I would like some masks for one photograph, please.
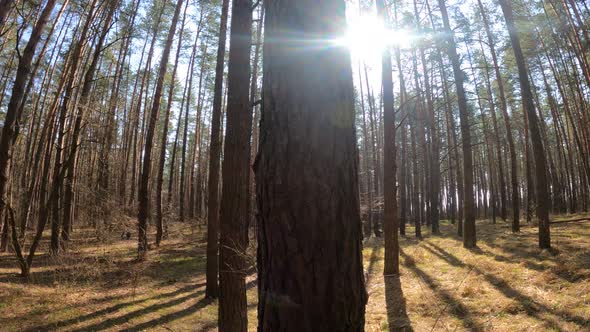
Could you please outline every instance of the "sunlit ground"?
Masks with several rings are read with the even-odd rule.
[[[442,226],[443,236],[426,236],[424,241],[418,242],[411,237],[401,240],[401,276],[382,279],[383,250],[381,240],[374,238],[365,243],[364,259],[369,301],[366,310],[366,331],[385,331],[403,328],[419,331],[468,331],[478,330],[501,331],[588,331],[590,320],[590,222],[564,224],[552,228],[555,253],[537,250],[536,228],[525,225],[521,234],[512,235],[508,224],[493,225],[482,220],[478,224],[479,249],[470,251],[463,248],[460,239],[454,236],[454,227],[444,221]],[[187,230],[186,224],[174,224],[171,237],[159,250],[151,251],[149,260],[142,264],[132,263],[136,253],[136,241],[120,240],[119,234],[103,234],[99,242],[93,229],[76,230],[72,252],[58,259],[47,257],[48,232],[32,272],[32,283],[24,284],[16,275],[14,254],[0,253],[0,331],[95,331],[99,330],[216,331],[217,303],[204,300],[205,276],[205,233],[196,227]],[[248,294],[249,329],[256,331],[256,279],[252,275],[247,278]]]

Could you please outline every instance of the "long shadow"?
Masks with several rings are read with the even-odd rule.
[[[203,298],[191,306],[176,312],[170,313],[152,320],[148,321],[126,329],[126,331],[134,331],[139,332],[151,328],[172,322],[173,321],[190,315],[205,307],[214,301],[207,298]],[[257,285],[257,281],[258,280],[254,279],[247,283],[246,284],[246,290],[250,289]],[[200,329],[203,331],[214,328],[218,325],[213,323],[204,326]]]
[[[483,331],[484,329],[482,325],[475,321],[467,307],[448,292],[440,288],[436,281],[425,272],[412,263],[413,259],[402,251],[400,247],[400,254],[403,259],[404,257],[404,265],[416,275],[422,279],[432,291],[436,293],[451,309],[452,314],[462,321],[463,326],[470,331]]]
[[[385,292],[387,312],[389,331],[392,332],[398,332],[413,331],[410,320],[407,313],[406,306],[406,302],[401,285],[399,275],[384,278],[385,284]]]
[[[31,272],[28,280],[23,279],[20,275],[20,271],[16,271],[0,274],[0,282],[20,284],[24,283],[44,286],[51,285],[65,279],[69,282],[79,284],[95,282],[91,280],[77,280],[76,276],[80,270],[79,266],[94,266],[97,268],[103,268],[107,262],[101,261],[96,257],[71,253],[56,257],[52,257],[45,253],[41,253],[38,258],[36,255],[32,267],[33,271]],[[18,269],[18,264],[14,256],[8,257],[0,257],[0,269],[11,268]],[[39,268],[44,268],[46,270],[38,271]]]
[[[103,287],[109,289],[121,287],[132,280],[134,269],[129,267],[136,267],[137,263],[126,260],[119,260],[109,263],[93,256],[69,255],[62,258],[55,258],[42,254],[42,256],[35,259],[29,279],[25,280],[15,273],[6,273],[0,274],[0,282],[19,284],[25,283],[36,285],[47,286],[66,281],[70,284],[84,285],[101,283]],[[139,266],[137,267],[144,271],[142,274],[156,280],[167,281],[171,283],[180,281],[187,282],[194,277],[195,273],[205,270],[206,259],[204,255],[188,251],[177,257],[181,260],[171,260],[167,254],[162,260],[152,262],[143,269]],[[80,266],[91,266],[98,270],[98,275],[93,271],[89,271],[89,275],[80,274]],[[13,267],[17,267],[16,259],[7,257],[8,264],[2,260],[1,264]],[[36,270],[43,267],[50,270]]]
[[[365,280],[365,284],[368,285],[373,274],[374,273],[375,265],[378,259],[377,255],[380,248],[376,245],[372,247],[370,256],[369,263],[367,270],[367,274]]]
[[[209,299],[203,298],[191,306],[186,308],[160,317],[137,325],[129,328],[124,329],[127,331],[134,331],[138,332],[172,322],[173,321],[190,315],[194,313],[203,308],[213,302]]]
[[[96,311],[92,313],[57,322],[31,328],[24,331],[27,332],[42,331],[51,330],[55,330],[61,328],[63,328],[90,320],[106,315],[114,313],[127,307],[135,305],[152,300],[158,300],[172,297],[189,292],[198,288],[204,286],[204,282],[199,284],[186,286],[170,292],[142,299],[135,300],[117,304],[113,306]],[[100,302],[105,302],[101,300]]]
[[[192,292],[183,296],[164,303],[159,303],[139,309],[117,317],[112,318],[81,328],[72,331],[80,332],[83,331],[92,331],[105,330],[112,327],[125,323],[132,319],[163,309],[173,307],[181,304],[191,299],[201,296],[204,292],[204,290],[194,293]]]
[[[482,254],[488,256],[492,258],[496,261],[511,264],[516,264],[523,263],[527,269],[534,270],[540,272],[546,271],[548,268],[542,264],[537,263],[526,260],[521,260],[516,257],[504,256],[484,249],[480,249]]]
[[[546,312],[565,320],[576,324],[581,327],[586,327],[590,326],[590,318],[585,318],[560,310],[555,310],[537,301],[533,298],[520,292],[513,288],[503,279],[483,271],[476,266],[463,262],[450,253],[436,245],[429,243],[429,245],[436,249],[440,253],[436,255],[452,265],[459,264],[458,266],[468,267],[477,273],[483,276],[486,281],[508,298],[518,301],[526,311],[529,316],[532,316],[549,324],[553,328],[559,329],[558,322],[540,315],[541,312]]]

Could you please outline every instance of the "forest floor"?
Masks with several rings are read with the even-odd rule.
[[[366,331],[424,331],[590,331],[590,222],[557,224],[552,227],[553,250],[538,250],[536,227],[524,225],[520,234],[511,234],[509,225],[502,223],[494,225],[487,221],[478,221],[478,249],[465,250],[452,225],[442,222],[442,236],[425,235],[424,240],[418,241],[411,236],[401,239],[401,275],[383,278],[383,250],[381,239],[372,238],[366,241],[363,251],[369,299],[366,310]],[[216,331],[217,304],[204,299],[205,281],[205,251],[204,232],[197,227],[175,224],[171,228],[171,235],[158,250],[151,250],[147,262],[135,263],[136,240],[120,240],[119,234],[98,235],[91,229],[76,230],[69,252],[55,259],[43,252],[36,258],[29,283],[25,283],[17,276],[16,261],[11,253],[0,253],[0,331],[100,331],[135,331],[150,330],[173,331]],[[257,295],[255,275],[247,278],[248,293],[249,329],[255,332]],[[413,234],[413,228],[408,227],[407,234]]]

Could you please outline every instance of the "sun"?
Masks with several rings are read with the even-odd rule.
[[[366,60],[379,58],[387,46],[397,46],[401,48],[406,48],[411,46],[412,38],[412,34],[408,31],[401,29],[390,29],[386,28],[381,20],[375,15],[364,15],[349,17],[345,36],[342,43],[347,46],[351,52],[352,56],[361,60]]]

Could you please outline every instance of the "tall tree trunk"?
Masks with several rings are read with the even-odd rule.
[[[306,38],[332,40],[343,36],[345,27],[345,2],[341,0],[313,1],[309,0],[264,2],[267,17],[265,23],[263,102],[260,149],[255,166],[257,189],[259,237],[258,259],[259,293],[259,331],[300,331],[304,330],[357,331],[364,329],[364,315],[367,296],[364,287],[361,252],[361,230],[358,189],[358,171],[354,113],[354,95],[349,51],[339,47],[310,47]],[[313,9],[314,15],[307,14]]]
[[[399,205],[400,209],[399,221],[400,235],[405,236],[406,234],[407,204],[407,171],[406,166],[407,154],[406,150],[407,140],[407,125],[406,121],[407,111],[406,109],[407,97],[404,77],[399,44],[395,49],[396,64],[398,68],[400,89],[400,103],[401,117],[400,121],[401,133],[401,145],[400,162],[401,162],[399,183],[400,191],[400,196]],[[397,1],[393,1],[394,12],[395,28],[399,29],[398,12]]]
[[[499,0],[507,24],[511,42],[517,64],[518,70],[524,109],[528,116],[531,137],[535,164],[535,168],[537,203],[537,217],[539,220],[539,247],[543,249],[550,248],[550,232],[549,213],[548,209],[550,204],[547,185],[546,157],[540,132],[539,122],[534,106],[532,93],[527,71],[525,60],[521,49],[519,36],[515,26],[511,4],[504,0]]]
[[[174,141],[170,158],[170,166],[169,164],[170,173],[168,185],[167,206],[170,207],[172,199],[174,183],[175,183],[175,172],[179,169],[176,165],[179,139],[181,131],[182,119],[182,111],[184,108],[184,104],[186,100],[186,96],[190,75],[187,75],[184,86],[182,96],[181,104],[179,109],[180,111],[178,117]],[[194,52],[192,52],[190,57],[189,64],[189,69],[192,65],[193,57]]]
[[[149,197],[148,188],[151,165],[151,156],[152,152],[155,128],[158,116],[166,71],[173,40],[183,0],[177,2],[160,63],[152,105],[147,129],[142,171],[139,190],[138,227],[138,257],[140,260],[146,257],[148,248],[147,233],[147,220],[149,216]]]
[[[193,45],[191,58],[188,75],[188,81],[187,94],[185,102],[185,108],[184,123],[180,167],[179,201],[179,215],[180,221],[184,221],[185,217],[185,210],[186,204],[185,200],[186,180],[186,157],[188,141],[189,110],[191,105],[192,89],[197,50],[198,40],[198,34]]]
[[[380,237],[379,212],[378,214],[379,209],[377,201],[379,196],[380,178],[380,154],[377,141],[378,139],[376,134],[378,125],[376,118],[375,101],[370,87],[366,64],[364,64],[364,69],[367,92],[367,102],[369,106],[369,114],[371,137],[372,160],[373,172],[373,200],[370,205],[369,213],[371,216],[372,225],[371,226],[375,236]]]
[[[163,235],[163,221],[162,194],[164,171],[166,151],[167,151],[168,134],[168,130],[171,108],[174,95],[176,73],[177,71],[184,32],[187,8],[188,8],[188,3],[187,1],[183,13],[183,17],[180,28],[176,53],[171,78],[168,94],[168,99],[164,117],[162,133],[160,154],[159,157],[158,170],[156,182],[156,246],[159,246]]]
[[[506,130],[506,132],[510,157],[511,181],[512,201],[512,210],[513,214],[512,227],[512,232],[519,232],[520,228],[519,218],[520,212],[520,204],[518,182],[518,165],[516,150],[510,121],[502,76],[501,75],[496,53],[494,46],[495,45],[485,10],[480,0],[477,1],[480,9],[480,13],[482,17],[489,47],[491,53],[496,79],[498,86],[498,92],[500,101],[500,105]]]
[[[245,36],[251,36],[252,22],[252,0],[233,0],[232,5],[230,43],[227,84],[228,88],[227,117],[222,175],[222,197],[220,207],[220,260],[219,283],[220,288],[219,311],[219,330],[231,332],[247,331],[247,305],[245,280],[246,272],[245,256],[248,243],[249,201],[250,143],[252,123],[252,116],[249,93],[250,73],[250,57],[251,39]]]
[[[117,61],[118,68],[116,75],[117,76],[115,86],[113,90],[109,104],[109,112],[107,118],[107,123],[99,156],[98,165],[98,194],[102,200],[106,199],[109,189],[109,180],[111,165],[109,160],[113,143],[115,141],[116,113],[118,106],[124,68],[126,63],[126,59],[129,54],[133,34],[136,29],[135,22],[139,5],[141,0],[134,0],[132,16],[129,25],[130,30],[124,35],[126,38],[120,49]]]
[[[221,145],[220,139],[222,102],[225,49],[229,0],[222,0],[221,19],[215,73],[215,77],[210,140],[209,170],[208,189],[208,210],[207,245],[206,286],[206,298],[217,298],[219,292],[218,279],[219,221],[219,173]]]
[[[464,79],[464,74],[461,68],[453,33],[450,26],[445,0],[438,0],[443,20],[447,44],[447,52],[452,64],[457,92],[462,139],[463,163],[463,188],[464,192],[463,197],[464,220],[463,227],[463,243],[465,248],[474,248],[476,244],[475,209],[474,202],[473,165],[473,159],[471,143],[470,122],[465,90],[463,85]]]
[[[110,3],[104,19],[103,26],[95,46],[89,66],[84,76],[84,81],[81,90],[76,115],[74,122],[70,145],[70,149],[67,162],[63,165],[66,171],[64,186],[63,225],[63,234],[62,238],[69,241],[69,234],[73,217],[74,195],[75,176],[77,167],[79,147],[81,143],[82,123],[89,107],[91,89],[94,83],[94,77],[98,68],[99,60],[107,34],[111,28],[111,23],[120,2],[116,0]]]
[[[250,84],[250,101],[254,115],[252,130],[252,142],[250,150],[250,157],[248,177],[249,185],[249,203],[248,207],[249,225],[250,228],[255,227],[255,189],[254,174],[252,166],[254,162],[258,149],[259,133],[258,127],[259,121],[259,113],[257,103],[258,93],[259,89],[258,84],[258,77],[262,38],[262,30],[264,22],[264,7],[260,6],[259,14],[257,19],[258,23],[255,40],[255,46],[252,70],[252,76]]]
[[[483,70],[487,95],[489,99],[489,104],[492,121],[494,132],[494,136],[496,151],[496,153],[498,160],[497,164],[500,196],[500,216],[505,222],[507,214],[507,210],[506,206],[507,202],[506,187],[503,164],[502,151],[503,140],[500,139],[496,113],[496,106],[494,99],[489,71],[489,65],[484,52],[483,42],[480,35],[479,41],[482,53],[482,57],[484,64],[485,70]]]
[[[54,166],[53,182],[58,183],[64,160],[64,154],[66,133],[65,126],[67,115],[71,105],[75,105],[74,87],[81,58],[84,45],[87,43],[87,37],[92,21],[96,7],[96,0],[89,4],[89,13],[81,31],[80,38],[72,48],[71,53],[72,63],[68,71],[64,71],[64,77],[67,77],[67,82],[62,103],[60,107],[57,126],[57,139]],[[60,227],[59,208],[59,196],[52,204],[52,214],[51,233],[50,252],[55,255],[59,249],[59,233]]]
[[[0,139],[0,216],[4,216],[6,212],[6,207],[8,203],[7,191],[9,180],[9,167],[12,156],[13,147],[19,134],[20,128],[19,123],[22,116],[19,112],[27,82],[30,78],[31,66],[37,45],[40,41],[43,30],[48,20],[57,1],[55,0],[48,0],[40,14],[29,36],[29,39],[19,59],[15,79],[13,84],[11,97],[7,107]],[[22,273],[28,276],[28,265]]]
[[[396,158],[395,133],[395,118],[391,54],[388,47],[382,52],[382,75],[383,95],[384,117],[384,173],[383,177],[384,207],[384,218],[383,223],[385,248],[384,269],[383,274],[386,276],[395,274],[399,274],[399,254],[398,231],[397,208]],[[387,17],[384,0],[377,0],[377,11],[380,18],[386,23]]]
[[[421,209],[420,199],[419,195],[420,189],[418,158],[418,154],[416,146],[417,137],[418,135],[416,127],[417,127],[417,119],[416,112],[414,111],[412,117],[410,133],[411,139],[412,163],[412,185],[413,189],[412,196],[412,207],[415,230],[415,237],[422,240],[420,211]],[[416,109],[416,104],[414,104],[414,110]]]
[[[469,64],[473,77],[473,84],[474,84],[477,102],[480,113],[485,146],[485,154],[487,158],[487,163],[482,162],[482,165],[487,164],[488,170],[489,188],[492,213],[492,222],[496,224],[496,217],[497,213],[496,208],[496,193],[494,181],[494,169],[493,162],[494,160],[492,150],[492,141],[489,134],[488,122],[485,115],[483,108],[482,98],[480,94],[480,88],[473,62],[471,51],[468,48],[467,52]],[[486,182],[485,179],[485,172],[482,167],[480,169],[482,174],[481,185],[483,188],[481,197],[484,202],[487,202],[487,191],[485,187]],[[487,212],[483,215],[487,218],[488,217]],[[490,104],[493,101],[489,100]],[[489,107],[493,109],[493,106]]]
[[[368,238],[372,235],[373,215],[373,196],[374,194],[372,186],[371,175],[369,163],[369,155],[373,156],[369,150],[368,146],[369,142],[369,136],[367,128],[366,113],[363,89],[362,77],[361,68],[359,62],[359,81],[362,117],[363,121],[363,140],[365,149],[365,167],[367,187],[367,204],[366,215],[367,219],[363,228],[364,230],[364,237]],[[372,146],[374,150],[374,145],[372,145]]]

